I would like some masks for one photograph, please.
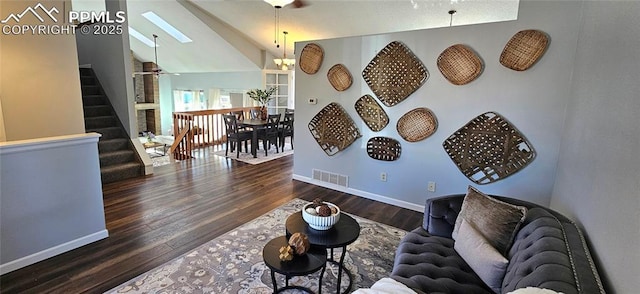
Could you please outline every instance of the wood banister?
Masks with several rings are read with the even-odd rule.
[[[181,160],[193,158],[193,149],[222,144],[226,142],[226,129],[221,115],[237,111],[243,111],[246,117],[250,117],[250,111],[253,109],[259,109],[259,107],[237,107],[235,108],[217,109],[177,112],[173,112],[173,124],[174,134],[176,134],[174,142],[170,148],[170,152],[176,160]]]

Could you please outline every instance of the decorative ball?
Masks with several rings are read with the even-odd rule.
[[[293,248],[290,247],[292,246],[282,246],[279,250],[280,254],[279,255],[280,260],[283,261],[289,261],[293,259],[293,252],[294,252]]]
[[[317,215],[316,209],[312,207],[308,207],[305,209],[306,213],[307,213],[311,215]]]
[[[313,207],[318,207],[324,204],[324,201],[320,198],[315,198],[313,201]]]
[[[317,208],[317,212],[319,216],[324,216],[322,217],[329,216],[332,214],[331,208],[328,205],[324,204],[318,207]]]
[[[295,254],[299,255],[303,255],[304,254],[308,251],[310,247],[310,243],[307,236],[305,234],[297,232],[293,234],[290,238],[288,242],[291,247],[293,247]]]

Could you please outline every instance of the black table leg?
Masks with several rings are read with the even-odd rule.
[[[273,294],[278,293],[276,279],[275,280],[275,275],[273,270],[271,270],[271,277],[274,291],[272,292],[275,293]]]
[[[319,278],[318,289],[318,294],[321,294],[322,286],[322,280],[326,267],[326,263],[324,267],[323,265]]]
[[[257,151],[258,137],[257,139],[258,132],[258,128],[256,127],[254,127],[252,133],[251,152],[254,158],[257,158]]]

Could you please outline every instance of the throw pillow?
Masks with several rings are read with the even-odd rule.
[[[466,220],[476,228],[492,246],[498,250],[501,254],[506,255],[520,226],[527,212],[527,207],[513,205],[496,199],[485,194],[470,185],[468,191],[463,201],[462,207],[456,221],[452,235],[453,239],[457,241],[457,236],[462,219]]]
[[[561,292],[557,292],[549,289],[533,287],[525,287],[527,288],[523,288],[517,289],[506,294],[564,294]]]
[[[508,264],[508,260],[491,245],[487,241],[470,223],[463,219],[461,222],[454,248],[486,285],[487,284],[496,294],[501,292],[502,283]]]

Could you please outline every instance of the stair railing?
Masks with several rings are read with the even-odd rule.
[[[217,145],[221,145],[226,143],[226,130],[222,115],[232,112],[243,111],[245,118],[249,118],[251,109],[259,109],[259,107],[240,107],[236,108],[216,109],[179,112],[173,112],[173,122],[175,138],[173,144],[170,149],[170,152],[176,160],[182,160],[192,158],[194,149]]]

